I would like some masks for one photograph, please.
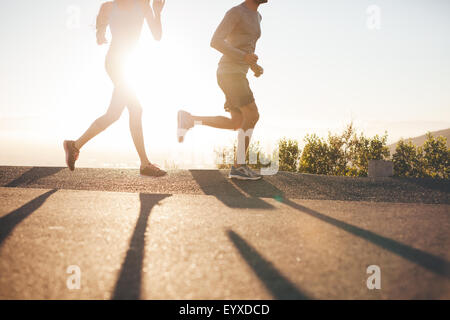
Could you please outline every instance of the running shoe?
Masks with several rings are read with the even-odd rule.
[[[253,172],[245,166],[236,167],[232,166],[229,174],[229,178],[233,179],[244,180],[258,180],[262,178],[262,177]]]
[[[247,173],[253,177],[261,179],[262,177],[261,175],[252,170],[246,165],[243,166],[243,167],[247,172]]]
[[[184,141],[184,137],[189,129],[190,129],[194,126],[194,122],[191,114],[185,111],[181,110],[178,113],[178,121],[177,134],[179,143],[181,143]]]
[[[68,167],[71,171],[75,171],[75,163],[79,156],[80,151],[75,147],[75,141],[66,140],[65,142],[64,140],[64,148],[66,156],[66,163]]]
[[[152,177],[161,177],[166,175],[167,173],[166,171],[162,170],[156,166],[152,164],[148,164],[148,165],[142,168],[141,166],[140,170],[140,174],[143,176]]]

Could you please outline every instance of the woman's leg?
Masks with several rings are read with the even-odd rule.
[[[130,130],[136,150],[137,150],[141,163],[140,170],[140,174],[144,176],[161,177],[166,175],[165,171],[150,163],[145,149],[143,132],[142,123],[142,108],[134,92],[130,91],[129,99],[127,105],[129,112],[129,120]]]
[[[127,106],[129,111],[129,126],[133,141],[141,162],[141,168],[146,166],[150,164],[145,148],[143,132],[142,121],[142,108],[140,103],[136,95],[132,90],[128,90],[127,94],[128,98]]]
[[[87,142],[96,136],[107,128],[113,123],[119,119],[125,107],[124,95],[121,89],[116,87],[113,92],[111,102],[109,107],[106,113],[102,116],[95,120],[92,124],[87,130],[79,139],[75,141],[75,146],[78,150],[82,148]]]

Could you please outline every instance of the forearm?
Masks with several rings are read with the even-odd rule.
[[[102,45],[107,43],[106,34],[107,25],[97,25],[96,32],[96,41],[98,45]]]
[[[155,14],[154,21],[154,30],[153,34],[156,39],[160,40],[162,37],[162,27],[161,14],[159,13],[160,14]]]
[[[150,9],[147,14],[147,23],[152,34],[155,40],[161,40],[162,36],[162,28],[161,15],[160,13],[154,14],[152,10]]]
[[[231,57],[239,61],[244,61],[244,58],[247,53],[241,50],[230,45],[225,39],[218,37],[213,37],[211,43],[211,47],[212,47],[217,50],[223,54]]]
[[[110,5],[112,4],[107,2],[102,5],[96,20],[96,31],[97,43],[100,44],[106,43],[106,37],[105,39],[106,31],[109,23],[109,19]]]

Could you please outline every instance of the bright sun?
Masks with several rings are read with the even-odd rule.
[[[126,72],[127,81],[142,99],[148,99],[150,92],[149,88],[162,87],[158,85],[158,79],[164,78],[165,71],[162,64],[157,62],[162,61],[163,52],[163,48],[155,46],[155,45],[146,41],[142,41],[129,59]]]

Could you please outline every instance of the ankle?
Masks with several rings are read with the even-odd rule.
[[[152,164],[151,163],[150,161],[144,161],[146,162],[141,162],[140,168],[144,168]]]
[[[78,150],[80,150],[82,146],[80,144],[78,141],[74,141],[74,147]]]

